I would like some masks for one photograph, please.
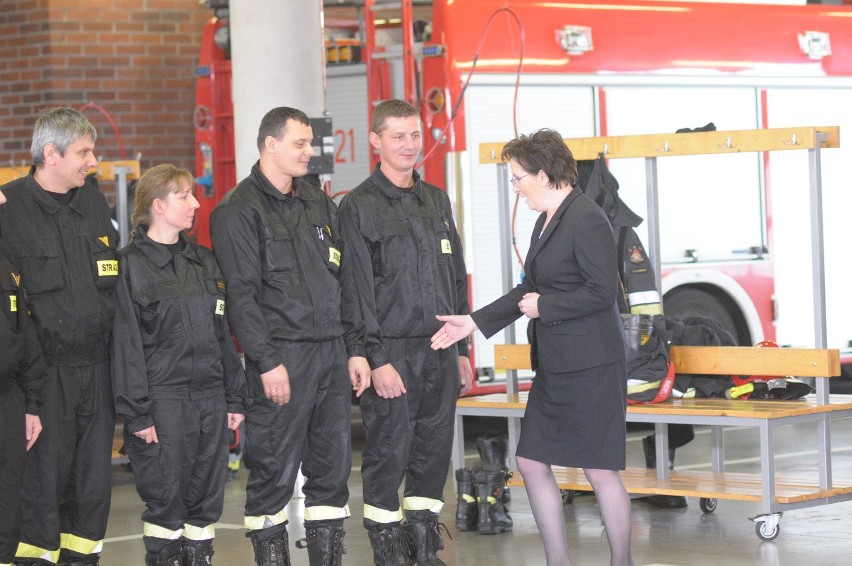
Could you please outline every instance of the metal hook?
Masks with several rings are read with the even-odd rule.
[[[490,155],[490,159],[496,159],[496,151],[493,149],[492,148]]]
[[[733,149],[732,141],[731,137],[727,137],[725,145],[717,144],[719,148],[726,149]]]
[[[655,149],[659,152],[669,152],[670,150],[670,146],[668,140],[664,141],[664,144],[662,149],[658,147]]]
[[[791,136],[791,141],[786,141],[782,140],[782,144],[783,143],[787,145],[798,145],[797,135],[798,134],[794,133]]]
[[[608,148],[608,144],[605,143],[603,147],[603,152],[601,152],[605,155],[607,155],[609,152]]]

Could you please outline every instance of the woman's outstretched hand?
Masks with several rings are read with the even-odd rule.
[[[445,349],[460,340],[469,336],[472,332],[478,328],[470,315],[437,315],[436,318],[440,321],[445,323],[441,329],[432,336],[431,341],[431,346],[433,350]]]

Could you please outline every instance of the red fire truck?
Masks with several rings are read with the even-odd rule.
[[[329,62],[326,69],[329,113],[333,121],[336,150],[330,192],[340,194],[360,182],[370,171],[372,157],[367,141],[371,103],[391,96],[408,99],[422,108],[425,141],[422,171],[426,179],[446,188],[452,198],[465,245],[474,306],[486,304],[501,293],[498,205],[495,166],[479,164],[478,146],[549,126],[568,138],[669,132],[713,123],[720,131],[808,125],[840,125],[841,133],[852,128],[852,7],[829,5],[756,5],[650,1],[438,0],[427,4],[405,0],[391,6],[368,0],[346,9],[328,1],[325,15]],[[743,344],[775,339],[781,345],[813,346],[807,206],[808,168],[802,151],[666,158],[658,169],[663,300],[667,316],[697,314],[713,317],[734,332]],[[200,202],[198,238],[207,238],[207,213],[235,182],[226,17],[213,18],[205,31],[198,71],[197,128]],[[824,205],[828,347],[846,348],[852,335],[852,309],[846,295],[849,278],[842,227],[852,203],[847,164],[852,162],[852,146],[824,152],[821,167]],[[645,174],[643,160],[610,160],[609,167],[619,181],[621,198],[645,217]],[[482,374],[493,366],[492,342],[475,337],[476,364]],[[519,209],[515,222],[520,257],[536,215]]]

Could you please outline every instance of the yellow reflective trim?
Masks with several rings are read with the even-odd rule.
[[[629,384],[627,388],[628,395],[639,393],[652,389],[658,389],[660,385],[661,381],[659,380],[651,382],[639,382],[639,380],[634,380],[638,382],[634,384]]]
[[[468,503],[472,503],[476,502],[476,498],[468,494],[463,494],[462,497],[464,501]]]
[[[197,541],[211,540],[215,538],[215,525],[211,524],[204,527],[199,527],[185,523],[183,531],[183,537],[190,540]]]
[[[157,525],[146,522],[143,522],[143,534],[146,536],[162,539],[171,540],[175,540],[180,539],[183,529],[175,530],[168,529]]]
[[[443,502],[435,499],[420,497],[407,497],[403,499],[403,506],[405,510],[415,511],[428,510],[433,513],[440,513],[443,506]]]
[[[237,471],[241,468],[241,463],[240,459],[236,459],[234,460],[229,460],[228,465],[228,469],[233,471]]]
[[[94,554],[102,552],[103,546],[103,541],[98,539],[98,541],[87,539],[68,533],[60,533],[60,548],[68,549],[80,554]]]
[[[11,563],[0,563],[0,566],[12,566]]]
[[[245,516],[244,521],[244,525],[247,530],[258,530],[282,524],[287,521],[287,513],[286,508],[284,508],[274,515],[250,516]]]
[[[369,519],[376,522],[385,524],[388,523],[401,522],[404,516],[402,509],[400,508],[395,511],[390,511],[365,504],[364,507],[364,518]]]
[[[304,521],[317,521],[343,519],[350,517],[350,510],[347,504],[343,508],[339,508],[330,506],[316,506],[306,507],[304,510]]]
[[[16,552],[16,558],[37,558],[52,563],[57,563],[61,549],[57,549],[52,551],[31,545],[21,542],[19,542]]]

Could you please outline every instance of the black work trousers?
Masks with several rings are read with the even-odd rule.
[[[82,367],[48,367],[42,395],[43,403],[39,412],[44,430],[26,458],[22,496],[23,516],[21,544],[17,553],[18,559],[33,559],[48,553],[61,563],[68,556],[98,554],[101,550],[109,513],[111,492],[111,456],[115,422],[109,360]]]
[[[251,531],[274,527],[287,521],[286,507],[292,495],[300,466],[306,479],[303,489],[305,500],[304,520],[309,521],[343,519],[349,515],[347,482],[351,471],[351,385],[348,375],[348,362],[343,339],[320,342],[279,342],[278,347],[289,375],[291,399],[286,405],[278,406],[265,398],[254,398],[246,413],[246,440],[244,459],[249,475],[246,489],[245,526]],[[247,381],[260,380],[257,367],[249,361],[246,368]]]
[[[24,394],[14,382],[7,391],[0,393],[0,564],[11,563],[17,549],[20,536],[21,506],[21,487],[26,449],[25,430],[25,407]]]
[[[186,529],[192,540],[204,540],[213,538],[213,531],[209,527],[218,521],[222,513],[228,462],[227,408],[224,394],[200,399],[153,399],[151,405],[151,413],[159,442],[148,444],[125,429],[124,438],[138,493],[146,505],[142,518],[146,537],[173,539]]]
[[[384,399],[376,395],[374,388],[370,388],[361,396],[361,409],[366,435],[362,469],[365,511],[365,519],[381,523],[392,523],[402,518],[397,489],[405,478],[404,498],[406,510],[429,510],[439,513],[443,500],[443,490],[448,474],[454,428],[455,403],[460,391],[458,350],[455,346],[442,351],[432,351],[429,337],[399,339],[385,339],[383,343],[392,364],[403,380],[407,393],[394,399]]]

